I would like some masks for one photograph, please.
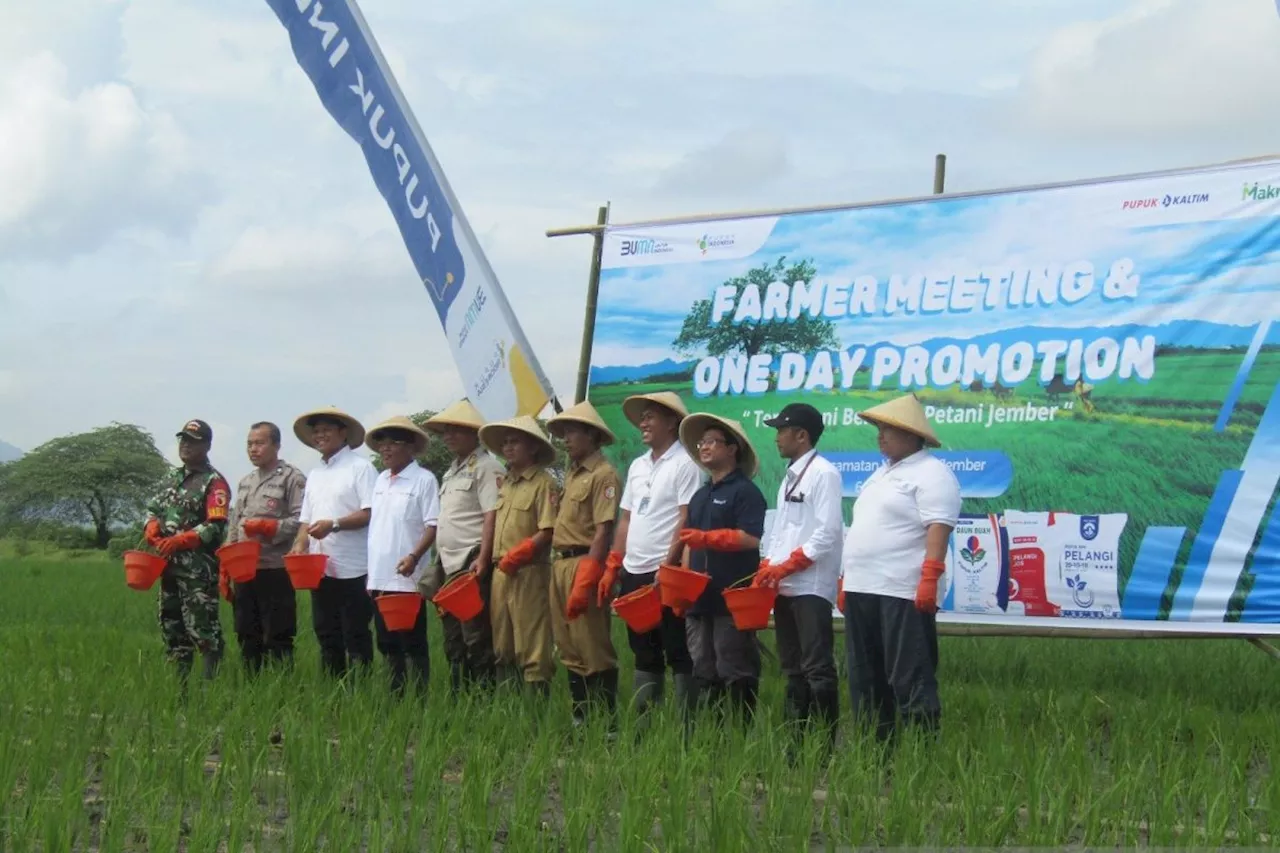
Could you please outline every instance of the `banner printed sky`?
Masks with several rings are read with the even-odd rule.
[[[1273,215],[1142,226],[1123,226],[1113,217],[1098,217],[1096,199],[1073,205],[1065,189],[780,217],[765,244],[749,258],[707,262],[606,269],[602,273],[596,364],[644,363],[661,351],[667,353],[694,301],[711,296],[719,282],[785,255],[790,262],[811,258],[821,277],[846,282],[858,275],[876,275],[882,293],[889,274],[966,274],[980,267],[990,276],[1012,268],[1088,260],[1095,265],[1095,293],[1077,303],[929,315],[925,323],[919,315],[847,317],[836,322],[842,346],[885,341],[902,345],[937,337],[963,338],[1020,326],[1090,328],[1168,322],[1182,318],[1248,326],[1265,316],[1274,316],[1280,285],[1280,218]],[[1128,257],[1141,280],[1136,299],[1104,301],[1098,293],[1112,263]],[[1273,205],[1258,210],[1274,214]]]

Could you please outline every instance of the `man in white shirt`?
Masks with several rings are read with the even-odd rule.
[[[378,475],[374,488],[368,536],[369,567],[367,588],[375,604],[374,617],[378,649],[390,666],[392,691],[399,694],[404,691],[408,669],[424,696],[429,680],[429,656],[425,606],[419,606],[415,622],[409,630],[390,631],[376,603],[380,596],[389,593],[408,593],[418,596],[417,584],[426,568],[425,558],[436,539],[439,505],[438,484],[434,474],[414,461],[426,450],[429,435],[407,418],[396,416],[369,431],[368,446],[380,455],[384,470]]]
[[[702,483],[701,472],[679,439],[679,426],[688,412],[677,394],[667,391],[628,397],[622,403],[624,415],[637,427],[648,450],[630,464],[620,503],[621,513],[601,584],[599,602],[603,607],[621,570],[621,596],[654,583],[659,566],[664,563],[679,564],[683,547],[677,535],[686,522],[689,502]],[[682,705],[688,695],[693,669],[683,616],[663,607],[660,627],[640,635],[628,629],[629,645],[635,657],[634,709],[641,713],[663,697],[666,668],[671,668],[677,703]]]
[[[842,481],[838,470],[814,449],[824,429],[820,413],[811,404],[791,403],[765,425],[775,428],[778,452],[790,462],[777,494],[775,516],[767,545],[762,550],[763,560],[753,585],[777,587],[778,593],[774,609],[777,650],[782,670],[786,676],[785,717],[799,735],[810,727],[815,711],[826,730],[828,755],[834,745],[839,713],[838,678],[834,662],[833,609],[836,601],[843,534]]]
[[[847,664],[854,717],[875,725],[878,739],[891,741],[899,721],[934,729],[941,715],[936,678],[937,650],[935,615],[938,608],[938,582],[944,571],[949,540],[959,517],[962,502],[958,481],[950,468],[926,449],[941,446],[919,401],[908,394],[861,412],[861,419],[877,426],[879,449],[887,461],[867,479],[854,505],[852,522],[843,549],[843,579]]]
[[[372,664],[373,640],[370,628],[373,604],[366,590],[368,566],[367,533],[377,472],[368,460],[354,452],[364,441],[365,431],[359,420],[333,407],[306,412],[295,421],[294,432],[301,442],[318,450],[323,462],[308,475],[300,517],[300,528],[291,553],[326,554],[325,574],[318,588],[311,593],[313,627],[320,647],[323,670],[337,678],[345,674],[349,664],[366,670]]]

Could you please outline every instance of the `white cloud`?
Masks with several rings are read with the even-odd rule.
[[[1047,40],[1029,67],[1021,103],[1038,128],[1046,132],[1078,139],[1114,135],[1153,140],[1172,134],[1236,138],[1242,146],[1250,141],[1272,146],[1280,123],[1280,19],[1272,3],[1256,0],[1140,0],[1106,20],[1077,22],[1062,28]]]
[[[59,58],[45,51],[20,61],[0,81],[0,219],[0,251],[11,256],[60,258],[95,249],[120,230],[141,225],[177,234],[188,226],[201,203],[202,177],[191,157],[186,138],[170,116],[143,108],[131,87],[109,81],[74,92],[68,88],[68,70]]]

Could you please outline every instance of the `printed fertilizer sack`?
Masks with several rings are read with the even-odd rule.
[[[942,580],[942,611],[998,615],[1005,613],[1008,598],[1008,553],[1006,532],[1001,526],[997,515],[966,515],[962,514],[950,540],[947,557],[947,569]]]
[[[1008,613],[1029,616],[1060,616],[1060,607],[1048,599],[1045,574],[1050,571],[1056,580],[1058,550],[1054,514],[1047,512],[1026,512],[1007,509],[1002,516],[1008,539],[1009,571]]]
[[[1053,526],[1056,556],[1056,571],[1047,572],[1047,597],[1060,608],[1062,616],[1076,618],[1121,618],[1118,584],[1118,556],[1121,535],[1127,522],[1127,514],[1079,515],[1056,513]]]

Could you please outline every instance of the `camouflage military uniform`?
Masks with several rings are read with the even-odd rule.
[[[197,648],[205,655],[221,656],[224,644],[218,610],[219,567],[215,552],[222,543],[226,532],[230,494],[228,483],[222,475],[210,466],[194,471],[180,466],[170,471],[163,489],[148,505],[148,514],[160,522],[162,535],[169,536],[194,529],[202,544],[193,550],[176,552],[170,558],[161,579],[159,598],[159,622],[170,660],[189,665]]]

